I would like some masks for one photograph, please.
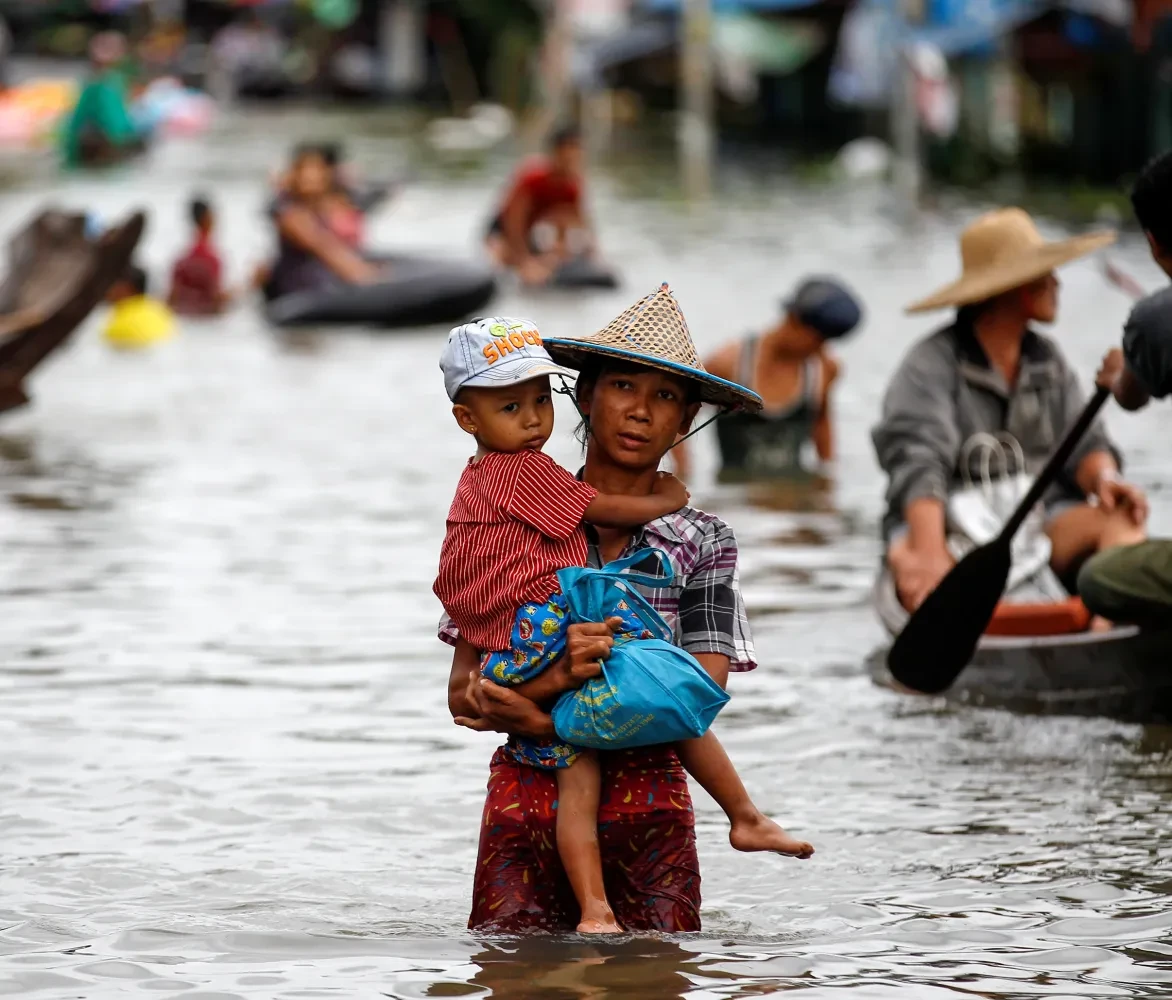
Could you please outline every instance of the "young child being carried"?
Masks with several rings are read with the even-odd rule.
[[[607,495],[576,479],[541,451],[552,432],[554,415],[549,377],[574,374],[554,364],[531,322],[488,317],[452,330],[440,364],[457,424],[476,438],[478,449],[461,476],[450,511],[434,589],[464,639],[481,651],[481,675],[525,694],[525,685],[563,656],[569,619],[556,574],[562,568],[585,565],[588,546],[582,522],[614,527],[637,527],[685,506],[689,495],[676,478],[663,474],[648,496]],[[510,738],[509,750],[520,763],[558,770],[557,843],[560,857],[581,910],[579,932],[620,932],[605,893],[597,827],[602,775],[595,752],[560,742]],[[678,745],[683,766],[717,800],[732,823],[730,841],[740,851],[771,851],[808,859],[814,848],[792,837],[755,808],[720,743],[711,732]],[[645,636],[644,625],[623,601],[613,611],[622,621],[615,638]]]

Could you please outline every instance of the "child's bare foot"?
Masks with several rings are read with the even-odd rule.
[[[807,860],[814,852],[814,847],[810,844],[792,837],[778,824],[761,813],[756,811],[755,815],[734,821],[731,828],[729,838],[734,849],[745,852],[772,852]]]
[[[618,923],[610,907],[603,901],[594,906],[583,909],[581,919],[576,931],[585,934],[622,934],[623,930]]]

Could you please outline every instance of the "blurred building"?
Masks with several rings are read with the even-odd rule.
[[[886,136],[906,57],[915,75],[915,97],[929,167],[935,174],[961,183],[977,182],[1007,168],[1062,179],[1112,185],[1156,153],[1172,147],[1172,0],[710,0],[716,124],[722,134],[829,151],[862,134]],[[459,113],[486,99],[517,110],[540,104],[558,114],[605,111],[612,123],[674,109],[679,99],[683,0],[0,0],[17,53],[80,58],[93,31],[118,26],[140,38],[156,32],[158,66],[221,93],[272,98],[310,94],[339,98],[420,100]]]

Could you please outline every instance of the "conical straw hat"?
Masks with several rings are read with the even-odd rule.
[[[685,319],[668,285],[664,284],[624,311],[602,330],[592,335],[579,338],[544,338],[543,344],[558,363],[579,370],[592,358],[609,357],[685,376],[698,385],[702,401],[726,407],[754,412],[763,406],[760,397],[748,388],[707,373],[699,359]]]
[[[1115,234],[1106,230],[1056,242],[1046,242],[1038,231],[1031,217],[1021,208],[1006,208],[987,213],[968,226],[961,235],[962,277],[907,308],[909,314],[977,303],[1032,282],[1059,267],[1114,242]]]

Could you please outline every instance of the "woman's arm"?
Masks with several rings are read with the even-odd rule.
[[[730,672],[730,658],[722,654],[701,652],[694,654],[696,659],[713,680],[723,689],[727,689],[727,685]]]
[[[871,433],[879,464],[888,477],[887,501],[894,510],[901,512],[911,529],[909,543],[913,549],[943,545],[944,506],[947,502],[961,446],[961,433],[957,420],[954,386],[957,377],[956,360],[944,344],[933,339],[916,346],[898,369],[885,394],[880,422]]]
[[[504,685],[508,690],[541,706],[549,705],[565,692],[578,689],[587,681],[601,673],[601,661],[609,657],[613,644],[613,633],[622,623],[621,618],[613,617],[602,623],[578,623],[568,627],[566,653],[535,677],[522,683]]]
[[[303,250],[314,255],[341,279],[354,284],[368,283],[378,276],[379,270],[331,234],[319,223],[309,211],[299,206],[289,206],[280,210],[275,218],[281,235]]]
[[[469,676],[479,674],[479,655],[477,649],[462,639],[458,639],[454,648],[448,688],[448,705],[450,713],[454,717],[474,718],[477,714],[474,704],[468,699]]]
[[[535,679],[516,686],[499,685],[480,676],[480,659],[478,651],[463,639],[458,640],[454,650],[448,688],[449,710],[457,724],[480,731],[492,731],[540,738],[553,735],[552,718],[536,703],[552,700],[565,691],[576,688],[601,672],[600,661],[607,658],[613,645],[613,631],[622,621],[614,617],[605,623],[577,623],[568,627],[565,655]]]

